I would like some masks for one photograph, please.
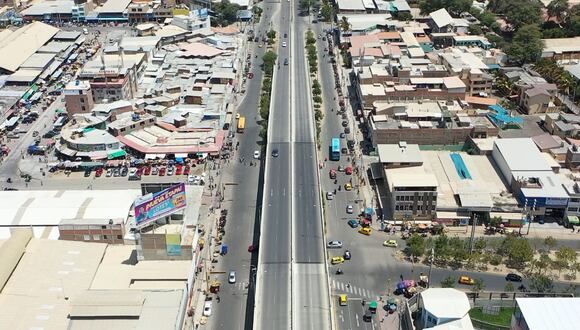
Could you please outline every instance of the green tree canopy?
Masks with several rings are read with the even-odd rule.
[[[263,58],[264,70],[267,75],[272,75],[274,66],[275,66],[277,57],[276,53],[273,52],[273,51],[269,51],[264,54]]]
[[[228,0],[222,0],[222,1],[213,5],[213,10],[215,14],[215,18],[212,19],[212,23],[216,24],[218,26],[226,26],[231,24],[237,21],[238,17],[237,16],[239,9],[240,11],[240,5],[232,3]]]
[[[537,24],[529,24],[521,27],[515,34],[512,42],[507,44],[505,48],[506,54],[508,55],[510,60],[520,65],[522,64],[535,62],[539,57],[543,48],[542,34]]]
[[[450,276],[448,276],[448,277],[442,280],[441,283],[441,287],[444,288],[451,288],[455,287],[455,283],[456,283],[454,278]]]
[[[542,292],[550,292],[553,288],[553,280],[547,276],[546,275],[538,274],[534,274],[530,279],[530,288],[535,291]]]
[[[413,234],[412,236],[407,239],[407,254],[415,257],[419,257],[423,255],[425,251],[426,246],[426,242],[424,238],[416,234]]]
[[[421,14],[426,15],[439,9],[444,8],[452,15],[459,16],[461,13],[469,11],[473,2],[469,0],[421,0],[419,3],[419,7],[421,11]]]
[[[553,0],[548,4],[547,8],[547,12],[550,17],[553,17],[558,19],[559,23],[565,23],[568,17],[569,13],[569,7],[568,0]]]

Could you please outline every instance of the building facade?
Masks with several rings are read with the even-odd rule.
[[[92,92],[90,84],[86,81],[81,81],[77,80],[66,85],[63,91],[65,98],[65,106],[68,113],[71,116],[75,114],[84,113],[90,113],[94,106],[94,101]]]

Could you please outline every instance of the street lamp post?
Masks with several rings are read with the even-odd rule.
[[[428,275],[427,282],[427,288],[431,287],[430,286],[431,280],[431,276],[432,268],[434,260],[434,249],[433,247],[431,248],[430,263]]]

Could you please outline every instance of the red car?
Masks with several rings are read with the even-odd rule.
[[[190,167],[191,166],[187,165],[184,167],[183,174],[184,175],[189,175],[190,171]]]
[[[166,170],[166,168],[165,167],[161,167],[159,170],[159,176],[165,176]]]
[[[151,167],[149,166],[145,167],[145,168],[143,172],[144,175],[150,175],[151,171]]]
[[[103,168],[97,168],[95,172],[95,177],[99,177],[101,176],[103,172]]]
[[[178,165],[177,164],[176,169],[175,175],[181,175],[183,171],[183,167],[182,165]]]
[[[248,252],[253,253],[253,252],[257,252],[258,250],[259,245],[257,244],[253,244],[248,247]]]
[[[346,175],[352,175],[353,171],[353,168],[351,166],[347,166],[349,167],[346,167],[345,172]]]

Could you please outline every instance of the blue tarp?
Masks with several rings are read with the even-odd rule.
[[[494,113],[491,113],[487,116],[499,126],[501,127],[507,124],[516,124],[520,125],[523,124],[523,118],[510,116],[508,111],[500,105],[493,105],[489,107]]]
[[[449,156],[451,157],[456,169],[459,176],[462,180],[468,179],[472,179],[472,178],[469,171],[466,166],[460,154],[456,153],[453,153]]]

